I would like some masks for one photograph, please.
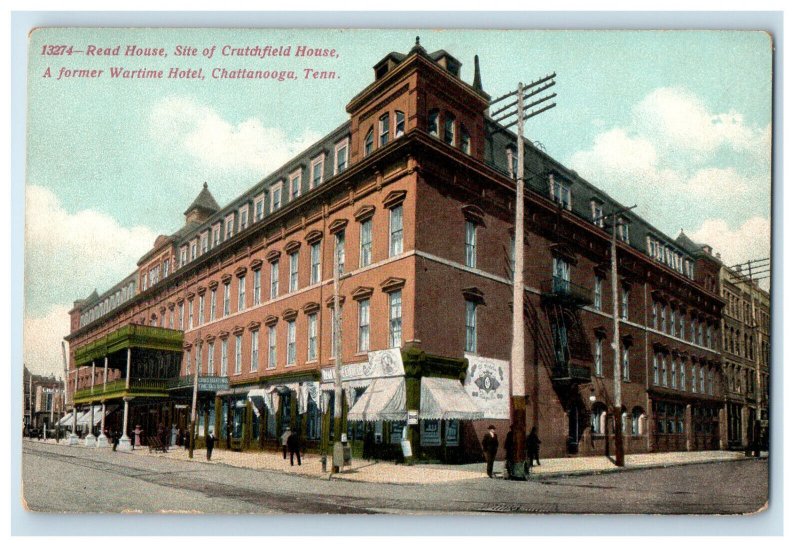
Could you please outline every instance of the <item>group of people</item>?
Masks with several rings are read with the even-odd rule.
[[[487,466],[487,474],[489,478],[494,478],[494,473],[493,467],[499,445],[499,441],[494,424],[490,426],[482,441],[482,447]],[[529,434],[526,439],[526,470],[532,468],[534,461],[537,465],[541,465],[539,458],[539,451],[541,442],[538,436],[536,426],[533,426]],[[506,455],[506,467],[510,475],[513,449],[513,435],[510,431],[506,437],[504,444]]]

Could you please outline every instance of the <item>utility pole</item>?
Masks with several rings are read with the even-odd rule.
[[[195,433],[197,410],[197,403],[199,379],[199,371],[201,364],[200,356],[202,352],[202,339],[198,338],[196,344],[198,357],[195,360],[195,366],[193,384],[193,389],[191,413],[190,429],[189,458],[192,460],[195,443]],[[187,363],[188,366],[191,363]]]
[[[339,294],[340,290],[340,253],[338,237],[334,242],[333,287],[334,297],[333,308],[334,318],[333,322],[334,352],[335,363],[334,370],[334,443],[332,472],[337,474],[341,470],[339,464],[343,463],[344,448],[342,444],[342,393],[341,370],[342,359],[341,344],[341,324]]]
[[[614,393],[615,457],[615,466],[624,467],[624,447],[622,431],[622,403],[621,398],[622,380],[619,323],[619,291],[617,249],[618,217],[621,213],[632,210],[637,205],[617,210],[610,214],[612,221],[611,229],[612,233],[611,244],[611,275],[613,322],[613,337],[612,346],[614,361],[613,377]],[[606,214],[603,218],[610,216]]]
[[[543,103],[555,97],[554,93],[526,104],[527,100],[555,85],[555,73],[538,80],[527,85],[519,83],[516,90],[500,97],[489,104],[496,104],[511,98],[514,98],[491,115],[503,114],[494,121],[499,122],[511,118],[513,120],[500,127],[505,130],[516,124],[517,134],[517,169],[513,170],[513,160],[510,166],[510,175],[515,178],[516,194],[514,234],[514,259],[512,317],[512,342],[510,367],[511,387],[511,404],[510,413],[513,444],[513,453],[505,456],[511,459],[510,478],[514,480],[526,480],[526,459],[525,441],[527,432],[526,417],[527,403],[525,365],[524,294],[524,187],[525,180],[524,157],[525,148],[524,125],[526,120],[545,111],[555,107],[557,103],[553,103],[534,111],[525,112],[529,108]]]

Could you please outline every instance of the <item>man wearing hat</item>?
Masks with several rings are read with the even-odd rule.
[[[482,447],[487,464],[487,474],[489,478],[493,478],[493,467],[499,443],[494,425],[490,425],[487,432],[483,438],[482,443]]]

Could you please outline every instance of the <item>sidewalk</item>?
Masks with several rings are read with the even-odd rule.
[[[205,464],[218,465],[283,472],[327,480],[346,480],[360,482],[396,484],[435,484],[482,479],[486,478],[484,463],[457,465],[431,464],[397,465],[391,462],[353,459],[353,464],[338,474],[323,473],[320,456],[312,453],[304,455],[301,466],[291,466],[288,459],[284,460],[281,453],[268,451],[264,452],[239,452],[215,449],[211,461],[207,463],[205,449],[194,451],[194,462]],[[531,480],[540,480],[557,477],[622,472],[638,469],[666,467],[749,459],[741,452],[714,451],[626,454],[624,468],[617,468],[610,459],[603,456],[541,459],[542,465],[532,468]],[[118,452],[126,456],[166,458],[189,462],[188,451],[177,447],[166,453],[151,452],[144,446],[129,453]],[[504,467],[504,461],[496,461],[494,466],[495,478],[501,478]],[[72,448],[84,450],[112,450],[91,448],[80,445]],[[768,452],[762,452],[762,458],[768,458]],[[53,440],[34,442],[45,442],[55,444]]]

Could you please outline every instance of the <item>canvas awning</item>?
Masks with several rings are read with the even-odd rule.
[[[372,381],[365,391],[349,411],[347,417],[349,421],[405,421],[407,417],[405,379],[401,376],[391,378],[378,378]]]
[[[71,425],[73,416],[71,412],[64,416],[59,420],[57,424],[60,426]]]
[[[431,420],[475,420],[483,418],[483,412],[479,410],[460,382],[456,379],[428,377],[423,377],[421,381],[420,404],[420,419]]]
[[[269,396],[266,389],[253,389],[247,392],[247,397],[251,402],[253,406],[253,410],[257,417],[260,417],[260,409],[265,407],[267,404],[267,400]]]

